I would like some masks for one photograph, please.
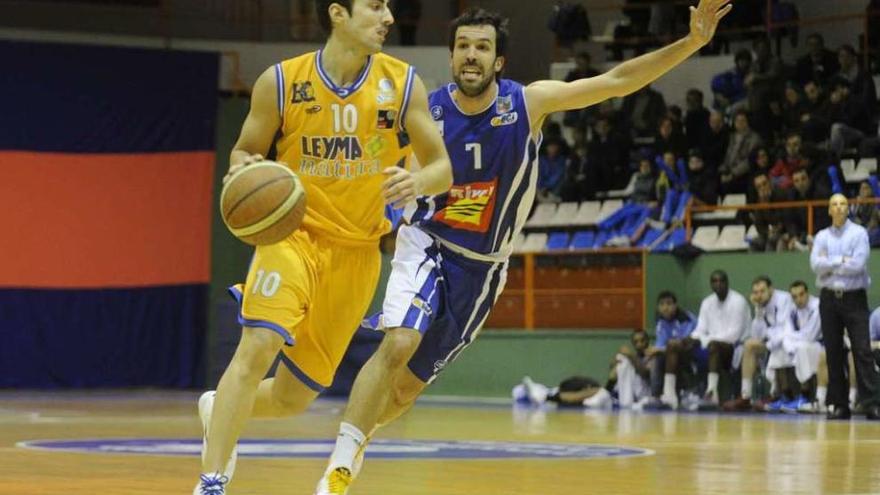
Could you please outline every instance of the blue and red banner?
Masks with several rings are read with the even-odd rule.
[[[174,51],[0,41],[0,94],[4,102],[0,106],[0,255],[0,387],[49,388],[53,387],[154,386],[193,387],[201,384],[201,362],[206,331],[207,290],[210,277],[210,237],[215,149],[218,54]]]

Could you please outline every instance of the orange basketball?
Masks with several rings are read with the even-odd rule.
[[[289,236],[301,225],[306,209],[306,200],[305,191],[299,179],[287,166],[271,161],[262,161],[247,166],[233,175],[223,187],[220,200],[222,217],[226,225],[233,234],[246,243],[253,245],[265,245],[277,243]]]

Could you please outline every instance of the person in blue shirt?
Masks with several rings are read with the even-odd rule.
[[[816,284],[821,289],[819,310],[829,373],[829,387],[826,401],[829,408],[827,419],[849,419],[851,415],[846,392],[844,349],[844,327],[849,337],[855,365],[859,396],[868,419],[880,420],[880,378],[871,352],[869,332],[869,311],[866,291],[871,282],[866,268],[871,249],[866,229],[848,219],[849,208],[847,198],[841,194],[834,194],[829,201],[829,212],[833,225],[820,231],[816,236],[810,256],[810,264],[813,271],[817,275]]]
[[[699,343],[689,337],[697,325],[697,317],[691,312],[679,307],[676,296],[672,291],[664,290],[658,296],[657,301],[656,324],[656,341],[654,345],[648,352],[655,355],[654,366],[651,379],[653,396],[661,396],[662,403],[674,409],[678,408],[677,377],[680,370],[685,368],[691,361],[702,350]]]

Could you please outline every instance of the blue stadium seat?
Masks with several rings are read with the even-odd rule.
[[[548,235],[547,248],[549,250],[563,250],[569,248],[569,234],[566,232],[553,232]]]
[[[571,249],[593,249],[596,236],[595,231],[589,230],[585,230],[583,231],[578,231],[573,235],[570,246]]]

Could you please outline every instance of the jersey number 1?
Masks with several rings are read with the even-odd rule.
[[[481,143],[465,143],[465,151],[472,151],[474,155],[474,170],[481,170],[482,166],[481,151]]]

